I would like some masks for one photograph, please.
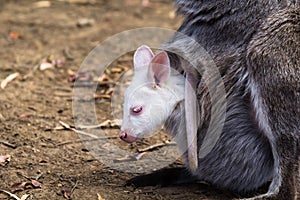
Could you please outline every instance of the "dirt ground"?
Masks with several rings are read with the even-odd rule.
[[[9,162],[0,162],[0,189],[11,192],[19,197],[29,193],[28,199],[102,199],[110,200],[125,199],[232,199],[231,195],[225,192],[219,191],[204,184],[168,187],[154,187],[136,188],[129,186],[124,186],[125,181],[137,175],[127,172],[119,171],[109,167],[94,157],[79,139],[79,135],[72,130],[61,128],[61,121],[73,126],[74,120],[72,108],[72,95],[73,84],[72,80],[84,59],[93,48],[107,38],[122,31],[142,27],[162,27],[176,29],[180,24],[181,20],[174,16],[174,9],[172,0],[154,0],[144,5],[142,0],[55,0],[38,4],[32,0],[8,0],[0,2],[0,82],[10,75],[19,72],[18,76],[6,85],[5,89],[0,89],[0,156],[11,155]],[[98,87],[95,105],[97,112],[97,117],[101,123],[108,119],[112,119],[110,107],[110,86]],[[150,146],[168,137],[161,135],[129,145],[121,141],[118,137],[113,137],[110,141],[123,149],[136,153],[138,148]],[[113,63],[114,70],[108,71],[107,77],[101,77],[112,81],[116,80],[121,73],[132,67],[132,54],[130,54]],[[119,128],[106,128],[106,133],[111,136],[117,136]],[[0,199],[16,199],[1,191]],[[77,24],[81,18],[93,19],[87,24]],[[48,62],[64,58],[63,64],[52,64]],[[41,66],[51,68],[40,71]],[[42,60],[48,57],[48,61]],[[134,161],[129,162],[134,165]]]

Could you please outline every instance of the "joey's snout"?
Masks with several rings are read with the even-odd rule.
[[[122,129],[119,133],[119,137],[124,141],[128,143],[131,143],[137,140],[137,137],[136,137],[129,133],[125,131],[122,131]]]

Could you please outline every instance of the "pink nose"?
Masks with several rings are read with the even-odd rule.
[[[119,136],[122,140],[128,143],[132,143],[132,142],[136,141],[137,138],[131,135],[124,131],[120,131]]]

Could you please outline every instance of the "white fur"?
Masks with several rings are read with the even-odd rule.
[[[271,182],[271,187],[276,188],[274,193],[278,193],[280,185],[281,185],[282,179],[280,175],[281,174],[281,170],[279,160],[279,156],[276,149],[275,139],[272,133],[271,127],[269,126],[269,122],[267,116],[266,109],[265,109],[263,104],[262,99],[260,96],[260,92],[259,88],[255,82],[251,79],[250,83],[248,84],[249,86],[252,98],[252,103],[254,107],[255,112],[257,121],[260,128],[265,134],[267,136],[271,146],[274,158],[275,173],[273,174],[277,175],[273,178],[272,184]]]
[[[153,88],[154,83],[150,82],[147,76],[149,71],[149,66],[147,67],[135,68],[133,80],[127,89],[126,89],[124,101],[124,110],[123,121],[122,125],[121,130],[126,132],[135,137],[142,138],[147,134],[151,134],[162,127],[164,123],[171,114],[175,107],[179,102],[183,100],[184,96],[184,77],[180,74],[173,71],[170,76],[164,84],[155,88]],[[143,106],[143,112],[139,115],[132,115],[130,112],[130,108],[134,106]]]
[[[135,69],[142,68],[148,65],[153,57],[154,56],[153,53],[149,47],[145,45],[142,45],[137,49],[133,59]]]

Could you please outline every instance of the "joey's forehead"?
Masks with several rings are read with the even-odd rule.
[[[129,105],[127,106],[132,106],[141,105],[145,103],[146,102],[145,98],[142,97],[144,96],[134,95],[130,95],[132,96],[128,96],[128,98],[125,98],[125,104]]]
[[[148,96],[152,94],[154,92],[151,89],[149,82],[148,84],[135,84],[131,85],[126,89],[125,96],[127,98],[140,98],[144,96]]]
[[[151,101],[152,103],[154,97],[148,92],[128,92],[126,96],[125,95],[125,100],[124,102],[126,107],[131,107],[140,105],[151,104]]]

